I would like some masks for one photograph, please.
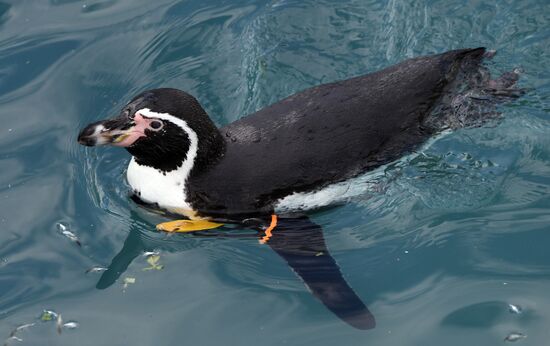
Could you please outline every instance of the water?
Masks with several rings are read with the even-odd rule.
[[[398,1],[179,1],[96,0],[0,1],[0,300],[0,339],[5,339],[19,324],[36,323],[15,333],[24,341],[8,340],[9,345],[217,345],[501,345],[512,332],[528,336],[517,341],[519,345],[544,345],[550,338],[550,257],[548,253],[550,213],[550,73],[550,7],[546,1]],[[503,107],[504,121],[487,127],[457,131],[438,140],[421,155],[389,170],[379,189],[373,189],[350,204],[310,215],[325,228],[326,241],[346,278],[377,318],[377,329],[365,332],[348,327],[317,302],[276,254],[253,239],[217,239],[164,235],[153,231],[160,218],[138,208],[128,200],[124,172],[130,157],[122,150],[113,148],[85,149],[75,143],[79,127],[114,114],[133,94],[148,88],[166,86],[182,88],[196,96],[219,126],[307,87],[379,69],[409,57],[457,48],[482,45],[500,50],[489,66],[495,72],[520,66],[525,70],[520,86],[534,89],[521,99]],[[62,314],[64,322],[77,321],[79,327],[56,333],[56,321],[40,322],[43,309]],[[152,269],[143,252],[159,250],[161,270]],[[510,312],[508,303],[521,306],[521,314]],[[77,238],[81,245],[62,232],[61,224]],[[111,269],[85,272],[95,266]]]

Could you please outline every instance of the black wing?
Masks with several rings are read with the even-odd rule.
[[[266,243],[285,260],[311,291],[327,308],[340,318],[352,326],[363,330],[375,328],[375,319],[366,306],[347,283],[343,277],[338,266],[329,253],[325,243],[321,227],[305,217],[297,218],[280,218],[277,223],[277,227],[272,231],[272,235]]]

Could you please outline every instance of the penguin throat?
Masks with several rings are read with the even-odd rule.
[[[177,169],[169,172],[163,172],[158,169],[148,166],[139,165],[134,157],[130,163],[127,172],[127,180],[137,198],[147,204],[152,204],[156,207],[174,212],[181,213],[192,210],[191,205],[187,203],[186,190],[186,181],[188,174],[188,168],[183,165]]]

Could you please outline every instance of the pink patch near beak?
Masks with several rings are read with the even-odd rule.
[[[131,128],[122,134],[121,136],[125,136],[121,141],[114,143],[111,145],[122,147],[129,147],[134,143],[141,137],[146,137],[145,129],[149,128],[149,126],[153,119],[144,118],[140,113],[136,113],[133,120],[134,120],[135,125]]]

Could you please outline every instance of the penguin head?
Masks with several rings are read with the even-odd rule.
[[[204,164],[220,155],[223,150],[224,144],[223,138],[198,101],[192,96],[185,92],[175,89],[164,88],[146,91],[138,95],[122,108],[118,116],[90,124],[81,131],[78,137],[79,143],[86,146],[111,145],[126,148],[135,159],[138,164],[148,166],[165,171],[176,169],[187,160],[197,161]]]

